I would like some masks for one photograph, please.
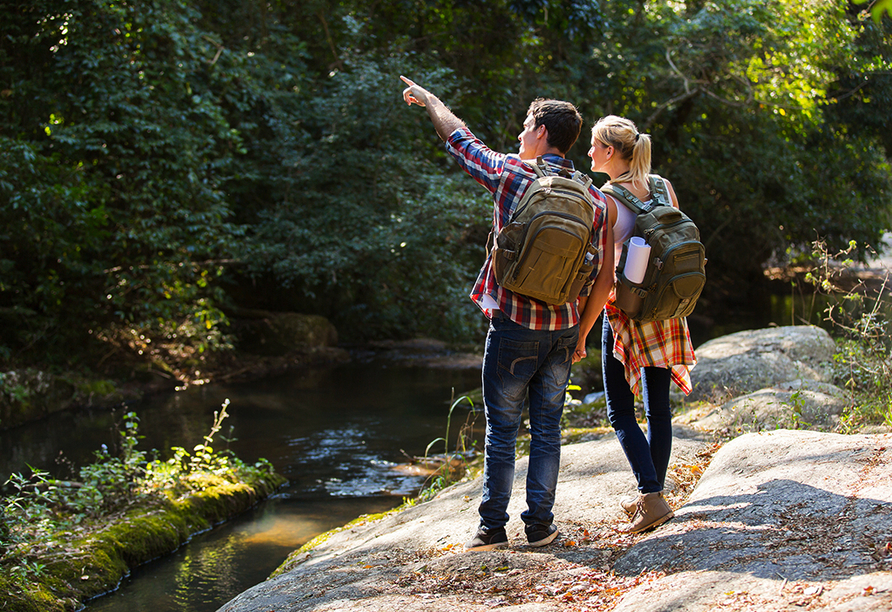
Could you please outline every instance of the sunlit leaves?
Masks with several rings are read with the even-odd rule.
[[[889,17],[892,17],[892,0],[854,0],[855,4],[863,5],[864,4],[869,4],[871,15],[878,24],[882,18],[884,13],[887,13]]]

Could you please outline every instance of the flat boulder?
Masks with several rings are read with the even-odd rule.
[[[836,349],[834,341],[826,331],[816,326],[787,326],[739,332],[708,341],[696,349],[697,364],[691,373],[694,390],[685,400],[689,402],[704,401],[722,404],[730,399],[789,381],[800,380],[830,382],[832,358]]]
[[[892,610],[892,434],[845,435],[803,431],[779,430],[741,436],[720,448],[674,519],[650,533],[631,537],[614,531],[623,519],[617,502],[635,486],[621,450],[613,436],[565,447],[555,511],[561,535],[552,545],[534,549],[526,545],[518,515],[523,506],[527,460],[520,459],[510,507],[509,548],[469,554],[461,546],[476,523],[481,484],[479,479],[447,488],[433,499],[379,519],[362,519],[293,554],[272,577],[220,607],[220,612],[262,612],[280,610],[326,612],[420,610],[435,612],[484,612],[495,608],[534,612],[562,612],[568,609],[608,609],[624,612],[743,610],[853,610],[875,612]],[[684,473],[710,445],[697,437],[676,437],[673,452],[673,479]]]
[[[486,611],[513,603],[512,611],[564,611],[566,584],[590,581],[588,571],[594,564],[598,581],[609,572],[610,550],[599,539],[598,533],[613,534],[613,528],[625,520],[618,501],[635,490],[635,482],[619,444],[612,433],[597,440],[563,447],[560,476],[554,512],[562,535],[556,543],[543,548],[528,547],[519,516],[525,505],[525,486],[528,458],[518,459],[509,514],[509,548],[490,552],[464,552],[463,545],[473,534],[479,520],[477,510],[482,490],[481,478],[447,488],[431,500],[375,520],[360,520],[322,538],[319,544],[293,553],[272,577],[225,604],[219,612],[264,612],[276,610],[327,612],[417,610],[429,612]],[[680,429],[673,445],[673,464],[688,466],[709,443],[692,432]]]
[[[776,429],[813,429],[830,430],[838,425],[840,416],[849,402],[844,390],[829,383],[797,380],[765,388],[733,399],[719,406],[706,404],[688,411],[678,417],[674,422],[712,431],[717,431],[733,435],[749,432]]]
[[[782,430],[741,436],[725,445],[715,456],[686,503],[676,513],[676,518],[635,545],[613,566],[616,574],[633,576],[646,570],[657,570],[663,575],[628,592],[614,609],[618,612],[653,612],[676,609],[697,612],[724,609],[794,610],[801,609],[880,611],[892,610],[892,435],[848,435]]]

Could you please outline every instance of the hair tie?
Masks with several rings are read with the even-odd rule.
[[[635,140],[636,144],[638,142],[641,134],[640,133],[636,133]]]

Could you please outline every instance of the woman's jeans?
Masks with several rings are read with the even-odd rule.
[[[637,422],[635,412],[635,398],[625,377],[623,364],[613,356],[614,337],[608,319],[605,314],[602,338],[602,367],[606,397],[608,418],[615,431],[637,481],[639,491],[643,493],[662,492],[670,458],[672,442],[672,429],[669,390],[671,377],[669,368],[645,367],[642,379],[643,399],[648,426],[646,438]]]
[[[507,511],[514,478],[516,445],[525,398],[529,392],[529,413],[531,440],[526,488],[527,508],[520,516],[526,525],[551,525],[554,517],[552,512],[560,462],[561,432],[560,425],[572,356],[578,337],[578,326],[558,331],[540,331],[528,329],[498,314],[491,321],[486,341],[482,374],[483,396],[486,424],[484,478],[482,501],[479,508],[481,525],[489,529],[504,527],[509,518]]]

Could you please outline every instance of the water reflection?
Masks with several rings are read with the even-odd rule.
[[[306,500],[272,499],[252,512],[201,535],[172,555],[140,567],[114,592],[89,602],[86,608],[89,612],[135,612],[154,611],[211,612],[249,588],[262,581],[293,551],[320,533],[344,524],[362,514],[387,510],[400,502],[399,498],[377,498],[365,499],[351,498]]]
[[[319,533],[344,524],[361,515],[393,508],[422,485],[425,475],[396,467],[410,455],[422,455],[428,443],[444,434],[451,397],[479,387],[479,371],[395,367],[373,362],[312,371],[244,385],[211,385],[152,399],[127,409],[135,411],[140,418],[141,449],[193,448],[209,432],[214,413],[228,397],[230,415],[214,445],[217,450],[227,447],[248,463],[264,457],[290,482],[270,500],[248,514],[198,536],[174,554],[138,568],[115,592],[88,602],[87,611],[210,612],[267,577],[294,550]],[[65,413],[0,434],[0,474],[27,471],[28,464],[67,478],[65,467],[54,462],[60,449],[68,461],[84,466],[101,444],[115,445],[115,426],[124,409]],[[453,414],[453,436],[457,434],[459,415]]]

